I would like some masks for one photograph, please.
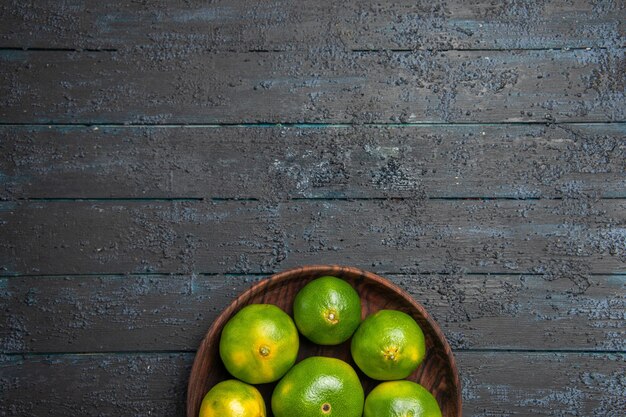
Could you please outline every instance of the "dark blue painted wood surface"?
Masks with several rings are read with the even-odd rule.
[[[438,321],[454,349],[462,375],[465,416],[623,416],[626,409],[626,113],[625,4],[619,1],[406,1],[392,2],[200,1],[100,2],[85,0],[0,3],[0,309],[0,416],[182,416],[186,383],[195,350],[212,320],[238,293],[270,273],[301,264],[326,262],[354,265],[380,273],[410,292]]]

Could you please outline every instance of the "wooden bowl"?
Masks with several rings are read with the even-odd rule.
[[[440,406],[444,417],[461,417],[461,389],[454,356],[440,328],[421,305],[414,300],[405,292],[387,280],[375,274],[355,268],[336,266],[305,266],[276,274],[258,283],[246,291],[230,304],[219,316],[212,325],[198,349],[191,372],[187,394],[187,417],[197,417],[203,397],[210,388],[221,381],[232,378],[225,368],[219,356],[219,341],[222,329],[226,322],[244,306],[255,303],[268,303],[275,304],[291,315],[293,301],[298,291],[311,280],[326,275],[330,275],[342,278],[351,284],[358,292],[362,301],[362,318],[381,309],[393,309],[402,311],[412,316],[420,326],[424,333],[426,341],[426,357],[417,370],[407,378],[424,386],[435,396]],[[366,377],[353,362],[350,352],[350,340],[338,346],[322,346],[316,345],[301,336],[298,361],[310,356],[327,356],[339,358],[351,364],[361,378],[366,396],[379,382]],[[276,383],[256,385],[266,401],[268,416],[272,416],[270,404],[271,395]]]

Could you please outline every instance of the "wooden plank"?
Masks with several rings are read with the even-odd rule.
[[[0,122],[7,123],[258,123],[322,122],[326,123],[417,122],[597,122],[626,120],[625,75],[626,49],[551,51],[457,51],[435,52],[345,52],[333,49],[304,52],[260,53],[217,53],[168,49],[160,52],[66,52],[0,51],[0,62],[4,69],[0,76]]]
[[[184,393],[193,354],[179,354],[83,355],[67,355],[12,357],[3,356],[1,361],[3,400],[0,404],[0,412],[8,416],[17,415],[25,417],[81,415],[88,416],[163,416],[182,415],[184,408]],[[460,352],[456,355],[463,382],[464,416],[558,416],[567,415],[621,417],[625,404],[624,374],[626,354],[491,353]]]
[[[484,0],[418,1],[401,0],[390,3],[371,1],[341,3],[325,0],[304,3],[292,0],[264,1],[240,0],[199,1],[137,2],[116,1],[105,3],[92,0],[44,0],[35,2],[8,2],[0,6],[0,25],[3,29],[0,44],[4,47],[69,48],[123,48],[130,47],[167,48],[178,45],[193,49],[277,50],[300,49],[329,45],[358,49],[369,48],[483,48],[487,49],[589,47],[624,45],[624,8],[622,2],[552,1],[496,2]]]
[[[259,277],[191,276],[117,276],[87,276],[83,277],[12,278],[0,280],[2,288],[0,306],[9,312],[0,331],[0,344],[4,352],[64,352],[195,350],[214,319],[235,297]]]
[[[304,197],[324,198],[408,197],[419,195],[434,197],[569,197],[579,195],[626,198],[626,124],[595,124],[591,125],[438,125],[434,126],[305,128],[301,127],[196,127],[192,128],[0,126],[0,183],[5,187],[0,192],[6,198],[127,198],[131,197],[280,198]]]
[[[486,200],[407,200],[316,201],[267,202],[259,201],[109,201],[5,202],[0,204],[0,268],[6,274],[124,273],[135,272],[269,272],[302,265],[343,263],[367,269],[373,267],[382,272],[399,272],[411,267],[420,272],[462,270],[473,272],[534,272],[557,276],[579,277],[591,272],[609,274],[626,271],[625,235],[626,200]]]
[[[192,354],[160,354],[156,355],[143,353],[132,355],[54,355],[22,358],[18,356],[0,356],[1,387],[3,399],[0,403],[0,415],[34,417],[43,415],[53,417],[76,415],[94,416],[184,416],[186,384],[193,358]]]
[[[561,416],[568,415],[591,416],[608,416],[617,417],[623,414],[626,404],[626,390],[624,384],[624,374],[626,370],[626,354],[606,355],[534,353],[512,354],[486,353],[457,353],[457,357],[462,378],[465,416]]]
[[[0,309],[6,312],[4,322],[0,327],[0,348],[3,353],[36,352],[81,352],[195,350],[214,319],[238,295],[261,276],[202,276],[152,276],[15,277],[0,279]],[[551,280],[541,276],[507,275],[412,275],[390,275],[388,278],[406,290],[428,310],[442,327],[453,349],[529,349],[626,351],[626,320],[626,276],[592,276],[581,282],[566,278]]]

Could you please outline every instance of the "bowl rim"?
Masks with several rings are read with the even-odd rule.
[[[462,416],[462,389],[455,357],[444,334],[439,326],[423,306],[404,290],[389,280],[375,273],[355,267],[338,265],[321,265],[316,264],[296,267],[272,274],[256,283],[238,295],[216,318],[203,338],[196,352],[188,381],[186,397],[186,411],[187,417],[197,417],[191,414],[192,392],[196,391],[197,385],[201,382],[192,380],[192,375],[198,373],[207,358],[200,357],[199,353],[207,350],[211,341],[226,323],[228,319],[243,305],[247,305],[249,300],[257,293],[267,287],[273,286],[287,280],[304,273],[313,275],[317,273],[331,275],[339,273],[343,275],[356,275],[375,282],[399,294],[415,308],[430,325],[442,345],[449,362],[450,367],[453,374],[453,383],[457,387],[456,400],[458,404],[458,416]]]

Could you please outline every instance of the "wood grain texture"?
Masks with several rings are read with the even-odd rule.
[[[276,305],[289,314],[293,316],[293,301],[300,290],[315,278],[331,275],[345,280],[359,293],[362,319],[383,309],[402,311],[413,318],[424,333],[426,353],[419,367],[405,378],[423,386],[435,397],[444,417],[460,417],[462,405],[459,377],[454,356],[440,328],[423,306],[415,301],[410,295],[389,281],[371,272],[345,266],[309,265],[280,272],[254,285],[239,296],[215,319],[198,348],[189,379],[187,394],[187,417],[197,417],[205,393],[218,383],[231,378],[220,357],[219,347],[222,330],[228,321],[244,307],[251,304],[268,303]],[[366,396],[379,382],[363,374],[353,361],[350,349],[350,340],[336,346],[319,346],[300,336],[298,360],[313,356],[335,357],[348,363],[357,371]],[[270,403],[276,383],[262,385],[260,389],[266,404]],[[272,411],[268,409],[268,417],[273,417]]]
[[[386,127],[193,127],[88,127],[0,126],[0,189],[0,196],[7,198],[143,198],[192,197],[215,198],[309,198],[452,197],[499,197],[524,198],[593,196],[604,197],[626,197],[626,124],[544,125],[450,125]]]
[[[118,354],[27,356],[1,356],[0,365],[3,400],[0,404],[0,411],[7,416],[33,417],[44,415],[52,417],[72,415],[107,417],[145,416],[166,417],[184,414],[184,388],[194,354],[169,354]],[[620,417],[624,408],[626,354],[526,353],[502,353],[460,352],[456,354],[463,381],[463,415],[469,417],[510,415],[515,416],[555,416],[572,415]]]
[[[185,387],[193,358],[193,354],[142,354],[131,355],[104,354],[36,356],[32,357],[0,356],[0,381],[3,397],[0,403],[0,414],[4,416],[34,417],[39,416],[59,417],[73,415],[94,416],[184,416]]]
[[[0,279],[0,311],[6,312],[0,323],[0,350],[4,353],[35,352],[100,352],[123,351],[196,350],[209,326],[230,302],[262,276],[189,275],[173,276],[99,276],[15,277]],[[448,275],[385,275],[393,282],[407,291],[426,308],[442,328],[453,350],[478,349],[625,351],[626,276],[593,276],[585,277],[565,276],[557,279],[534,275],[470,275],[456,273]]]
[[[258,123],[323,122],[327,123],[454,122],[597,122],[626,120],[625,76],[626,60],[624,49],[548,51],[347,52],[337,49],[316,49],[303,52],[263,53],[213,52],[164,48],[156,50],[122,52],[0,51],[0,122],[5,123]]]
[[[464,415],[469,416],[560,416],[569,415],[618,417],[623,414],[626,404],[626,382],[623,377],[626,370],[626,354],[607,355],[524,353],[517,354],[483,353],[457,354],[464,386]]]
[[[261,202],[257,201],[112,201],[0,202],[0,234],[6,238],[0,242],[0,269],[6,274],[127,273],[136,272],[272,272],[303,265],[344,263],[364,269],[375,268],[381,272],[397,272],[412,268],[419,272],[461,270],[472,272],[535,272],[554,276],[625,272],[625,200],[571,200],[407,200]]]
[[[194,352],[211,322],[242,290],[271,272],[310,263],[346,263],[384,274],[424,305],[441,326],[453,348],[461,371],[465,416],[623,416],[626,408],[626,252],[626,117],[626,6],[623,1],[539,0],[330,1],[258,0],[169,1],[11,0],[0,2],[0,312],[0,416],[172,416],[185,414],[185,394]]]
[[[262,1],[244,0],[194,1],[108,2],[68,0],[60,1],[45,0],[34,2],[6,1],[0,7],[0,25],[3,29],[0,45],[5,47],[68,48],[123,48],[164,44],[168,46],[220,50],[295,50],[328,45],[359,49],[370,48],[475,48],[543,48],[590,47],[624,45],[624,4],[618,1],[589,2],[580,0],[512,1],[493,2],[484,0],[418,1],[401,0],[390,3],[371,1],[345,2],[339,3],[328,0],[303,3],[294,0]]]

